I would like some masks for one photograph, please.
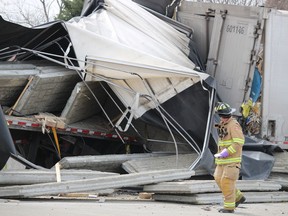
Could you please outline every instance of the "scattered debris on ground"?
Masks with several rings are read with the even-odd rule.
[[[9,170],[0,172],[0,197],[9,198],[29,198],[56,199],[92,199],[102,203],[106,200],[146,200],[163,201],[180,203],[203,204],[213,204],[222,202],[222,197],[219,189],[212,176],[202,170],[190,171],[186,168],[189,164],[189,158],[193,160],[192,154],[179,155],[178,169],[170,169],[172,161],[175,161],[175,156],[167,155],[138,154],[140,155],[119,155],[113,159],[112,155],[107,155],[106,160],[103,160],[104,155],[98,156],[93,156],[94,164],[91,162],[92,156],[82,156],[64,159],[57,164],[65,164],[66,169],[59,169],[61,178],[57,180],[57,166],[46,170]],[[267,180],[238,180],[237,187],[244,192],[248,203],[273,202],[288,202],[287,184],[288,180],[285,158],[287,158],[287,152],[280,153],[275,153],[275,163],[271,173]],[[121,171],[117,172],[104,172],[99,164],[104,163],[107,170],[111,170],[111,167],[117,168],[135,164],[137,164],[139,168],[142,160],[144,168],[140,171],[135,169],[130,173]],[[81,169],[76,169],[72,164],[76,161],[80,164]],[[149,170],[149,164],[154,164],[154,169]],[[167,162],[165,167],[162,162],[165,157]],[[87,169],[85,169],[85,163],[87,163]],[[98,171],[97,168],[102,169],[102,171]]]

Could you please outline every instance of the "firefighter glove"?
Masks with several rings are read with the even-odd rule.
[[[219,153],[215,154],[214,157],[219,158],[225,158],[229,156],[229,153],[227,149],[226,148],[224,149]]]

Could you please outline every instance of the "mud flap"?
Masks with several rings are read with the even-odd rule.
[[[8,129],[6,120],[1,106],[0,107],[0,170],[2,170],[9,158],[11,154],[16,154],[16,151],[9,129]]]

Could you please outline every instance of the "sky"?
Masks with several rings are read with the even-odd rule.
[[[0,3],[0,14],[5,20],[12,21],[19,24],[23,25],[28,26],[27,21],[25,21],[24,16],[28,17],[29,23],[33,25],[37,25],[47,22],[44,18],[44,12],[43,7],[40,1],[41,0],[1,0]],[[50,21],[53,21],[55,16],[58,14],[59,10],[57,5],[56,0],[45,0],[46,2],[50,4],[49,11],[49,17]]]

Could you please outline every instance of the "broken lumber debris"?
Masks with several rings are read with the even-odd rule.
[[[92,198],[98,198],[100,196],[104,196],[113,195],[111,194],[115,193],[115,189],[105,189],[103,190],[91,191],[87,192],[77,193],[72,193],[60,194],[56,197],[61,198],[68,199],[73,198],[78,199],[85,198],[83,199]]]
[[[65,122],[65,118],[58,117],[52,114],[48,113],[39,113],[41,114],[37,115],[34,116],[37,121],[41,122],[42,126],[42,127],[46,127],[59,128],[64,129],[66,127]]]

